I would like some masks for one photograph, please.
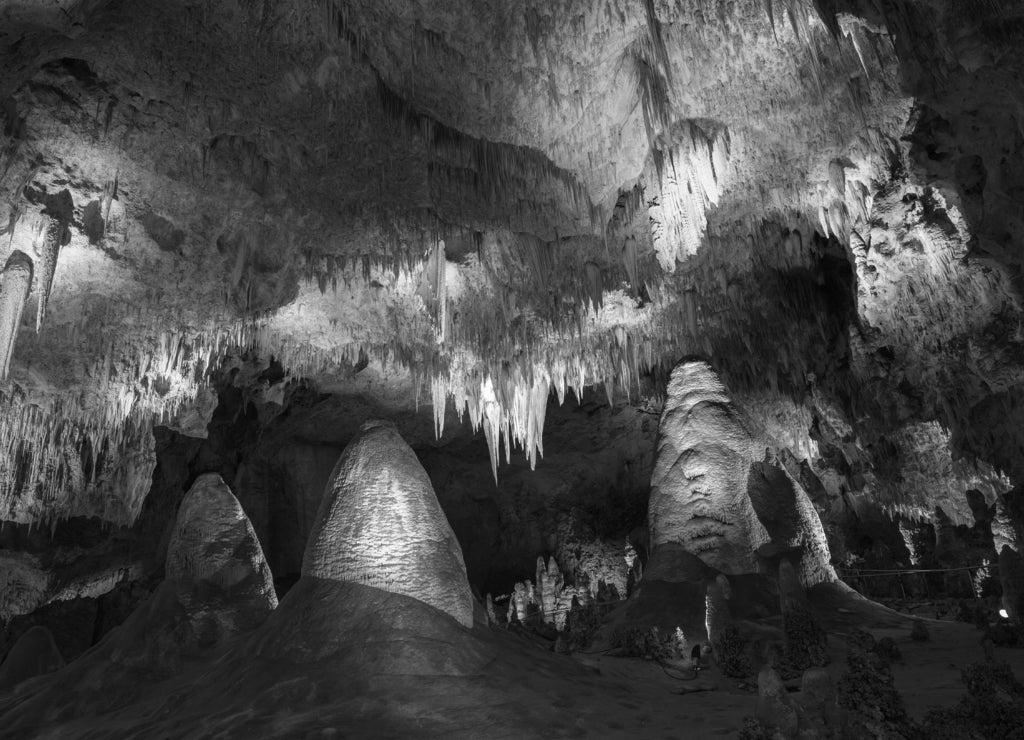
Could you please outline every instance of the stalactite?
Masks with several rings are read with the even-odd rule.
[[[23,310],[31,289],[33,272],[33,264],[30,257],[19,250],[15,250],[8,259],[0,276],[0,364],[0,380],[6,380],[9,374],[14,348],[21,322]]]
[[[34,274],[35,282],[35,291],[38,297],[36,323],[37,334],[41,329],[45,317],[60,248],[70,239],[69,225],[74,215],[74,205],[70,192],[66,189],[55,196],[48,198],[42,214],[44,221],[42,239],[37,248]]]

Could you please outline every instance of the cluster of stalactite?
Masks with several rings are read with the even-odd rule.
[[[33,291],[37,297],[35,327],[37,334],[42,328],[48,304],[58,257],[61,246],[67,242],[74,206],[70,193],[64,189],[58,195],[48,198],[48,203],[39,216],[30,255],[19,249],[13,249],[8,256],[0,277],[0,380],[6,380],[9,373],[26,303]]]
[[[224,358],[254,345],[256,334],[252,321],[227,326],[175,331],[153,329],[149,342],[142,344],[125,339],[110,342],[94,360],[87,373],[97,381],[82,391],[42,393],[12,389],[0,400],[5,412],[0,416],[0,519],[32,524],[51,524],[70,516],[91,516],[119,525],[129,525],[136,520],[149,489],[155,462],[152,432],[154,424],[168,423],[183,406],[191,403]]]

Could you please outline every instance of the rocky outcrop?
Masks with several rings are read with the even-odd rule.
[[[271,572],[252,527],[237,500],[218,474],[207,473],[197,479],[181,503],[168,547],[166,567],[166,579],[174,584],[178,601],[184,609],[196,638],[201,645],[216,642],[224,636],[251,629],[261,624],[278,605]]]
[[[0,692],[7,690],[24,680],[49,673],[63,667],[65,663],[50,631],[46,627],[36,626],[26,631],[13,646],[0,666]]]
[[[449,614],[465,626],[473,626],[473,606],[461,549],[441,508],[425,471],[392,422],[372,421],[364,424],[359,435],[346,446],[330,478],[303,560],[302,576],[358,583],[416,598]]]
[[[120,583],[141,577],[144,571],[142,563],[121,553],[112,552],[106,548],[100,547],[92,551],[76,548],[60,553],[61,557],[53,557],[44,562],[31,553],[14,551],[0,551],[0,620],[6,621],[18,616],[27,615],[51,603],[82,598],[95,598],[107,593]]]
[[[696,554],[707,564],[727,574],[751,573],[758,569],[753,552],[769,538],[761,525],[747,494],[747,474],[755,455],[753,443],[718,376],[706,362],[693,360],[682,363],[673,370],[660,423],[656,462],[652,477],[648,519],[653,561],[661,545],[675,543]]]

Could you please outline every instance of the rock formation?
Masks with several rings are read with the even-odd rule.
[[[769,534],[769,540],[757,552],[762,558],[791,553],[798,565],[799,580],[806,588],[819,583],[837,581],[837,576],[832,565],[829,544],[818,513],[801,485],[791,477],[785,469],[765,462],[754,462],[749,472],[747,492],[758,518]]]
[[[449,614],[467,628],[473,625],[473,607],[461,549],[440,507],[428,477],[416,457],[391,422],[365,422],[358,436],[345,448],[332,473],[303,560],[302,576],[358,583],[410,596]]]
[[[796,738],[799,725],[799,715],[778,673],[771,666],[764,666],[757,677],[758,693],[756,717],[763,727],[775,731],[784,738]]]
[[[827,539],[818,514],[804,489],[783,468],[755,459],[759,446],[715,373],[706,362],[690,360],[674,368],[660,425],[656,465],[652,476],[649,521],[653,562],[657,563],[659,550],[672,543],[700,557],[708,565],[728,574],[753,573],[761,568],[760,560],[797,552],[802,582],[807,586],[836,580]]]
[[[36,626],[26,631],[13,646],[0,666],[0,692],[7,690],[24,680],[52,672],[64,666],[65,662],[54,641],[52,633],[44,627]]]
[[[31,257],[16,249],[8,258],[0,277],[0,379],[6,379],[10,371],[11,362],[25,304],[28,298],[32,283],[33,267]]]
[[[235,497],[218,474],[208,473],[198,477],[181,503],[168,548],[166,566],[166,579],[174,584],[178,601],[184,609],[200,644],[216,642],[224,636],[248,630],[262,623],[278,604],[271,572],[249,521]]]
[[[782,614],[786,667],[795,670],[802,671],[813,666],[822,666],[828,663],[827,635],[814,616],[799,578],[793,566],[786,558],[780,560],[778,576],[779,581],[780,609]]]
[[[749,573],[758,570],[753,552],[769,538],[758,520],[747,493],[747,473],[755,455],[754,443],[743,426],[738,412],[732,405],[720,380],[707,363],[700,361],[686,361],[673,370],[661,419],[655,468],[652,475],[649,518],[651,548],[655,558],[660,545],[675,543],[696,554],[707,564],[727,574]]]
[[[727,579],[722,575],[707,584],[705,601],[706,605],[706,629],[709,640],[713,646],[721,640],[726,630],[733,623],[728,602],[731,595],[731,590]]]

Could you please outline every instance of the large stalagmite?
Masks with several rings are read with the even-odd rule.
[[[674,543],[697,555],[707,564],[727,574],[751,573],[757,570],[753,551],[769,539],[747,496],[747,474],[754,457],[753,442],[715,372],[704,361],[687,361],[674,368],[660,424],[656,463],[652,474],[649,513],[652,552],[656,555],[659,546]]]
[[[167,579],[176,585],[177,595],[201,641],[216,640],[222,632],[232,633],[250,629],[260,624],[278,606],[271,572],[252,526],[235,497],[219,475],[207,472],[197,479],[182,502],[168,548],[166,571]]]
[[[447,613],[466,626],[473,626],[473,605],[461,549],[433,491],[430,480],[412,450],[389,421],[371,421],[364,424],[359,435],[345,448],[330,478],[304,557],[302,576],[359,583],[410,596]]]

